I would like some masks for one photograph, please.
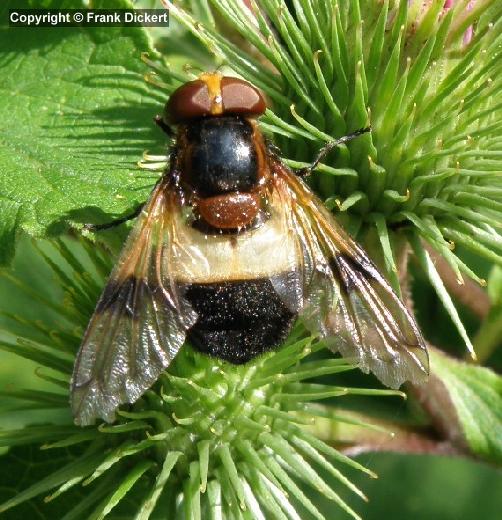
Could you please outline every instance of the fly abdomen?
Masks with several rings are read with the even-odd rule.
[[[268,279],[230,281],[186,285],[185,296],[198,315],[197,321],[188,332],[188,338],[196,349],[204,353],[238,364],[244,363],[258,355],[275,348],[285,340],[297,315],[287,308]]]

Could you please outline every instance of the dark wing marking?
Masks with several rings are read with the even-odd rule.
[[[114,420],[116,410],[121,403],[133,403],[154,383],[160,374],[171,362],[184,342],[187,329],[196,321],[196,314],[180,293],[170,271],[174,245],[173,215],[178,209],[173,192],[167,186],[167,181],[162,180],[154,189],[149,200],[132,231],[100,299],[86,331],[76,360],[71,385],[71,405],[76,424],[83,425],[92,424],[98,416],[109,422]]]
[[[366,372],[372,371],[385,385],[396,388],[406,381],[421,382],[428,376],[428,356],[424,340],[414,319],[365,252],[341,227],[330,213],[308,187],[279,161],[272,160],[275,190],[280,193],[284,208],[290,219],[290,229],[296,234],[301,252],[298,263],[303,285],[303,308],[300,315],[308,328],[326,339],[330,348],[339,352],[346,357],[355,358],[360,368]]]

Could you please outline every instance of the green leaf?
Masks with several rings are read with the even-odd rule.
[[[0,214],[2,217],[0,221],[0,265],[9,263],[13,259],[16,234],[16,229],[19,219],[20,204],[14,201],[0,198]]]
[[[472,365],[452,359],[436,350],[431,350],[431,372],[440,379],[455,409],[465,441],[471,451],[478,456],[493,462],[502,463],[502,377],[487,368]]]
[[[98,27],[31,29],[5,27],[9,8],[29,8],[29,1],[5,2],[0,9],[0,33],[2,92],[0,107],[0,216],[0,262],[5,263],[12,258],[14,241],[20,227],[33,235],[62,232],[69,223],[108,221],[111,214],[121,214],[145,199],[151,185],[133,174],[144,150],[154,145],[156,135],[152,119],[161,106],[162,100],[143,79],[144,66],[140,59],[141,51],[153,52],[146,34],[142,28]],[[93,8],[127,8],[132,6],[128,0],[99,1],[93,2]],[[50,2],[49,7],[82,8],[86,2],[76,0]]]

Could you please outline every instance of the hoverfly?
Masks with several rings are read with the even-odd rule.
[[[93,314],[76,359],[71,385],[71,404],[76,424],[91,425],[98,416],[111,423],[120,404],[134,402],[150,387],[176,356],[186,339],[199,351],[239,365],[282,344],[297,317],[301,318],[308,329],[326,339],[329,348],[355,360],[364,372],[372,371],[385,385],[398,388],[405,380],[419,382],[428,375],[428,358],[424,341],[414,319],[369,258],[365,251],[347,234],[299,176],[287,168],[259,130],[256,120],[267,109],[263,96],[254,86],[240,79],[209,72],[177,89],[169,99],[158,124],[168,132],[169,124],[177,127],[176,142],[171,152],[169,166],[153,190],[130,235]]]

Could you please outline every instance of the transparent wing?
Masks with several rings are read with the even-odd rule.
[[[121,403],[133,403],[154,383],[160,374],[171,362],[184,342],[187,330],[196,320],[196,314],[180,293],[171,273],[170,268],[174,245],[173,215],[178,209],[174,195],[168,187],[166,181],[161,181],[156,187],[130,235],[100,299],[86,331],[76,360],[71,385],[71,405],[76,424],[85,425],[92,424],[96,418],[100,417],[109,422],[114,420],[116,410]]]
[[[365,252],[341,227],[322,203],[303,182],[278,161],[273,161],[276,191],[282,194],[283,204],[290,220],[289,228],[296,234],[300,252],[298,282],[302,284],[303,307],[300,314],[308,329],[326,338],[329,348],[355,360],[364,372],[373,372],[385,385],[396,388],[406,381],[420,382],[426,379],[428,372],[428,356],[424,340],[414,319]]]

